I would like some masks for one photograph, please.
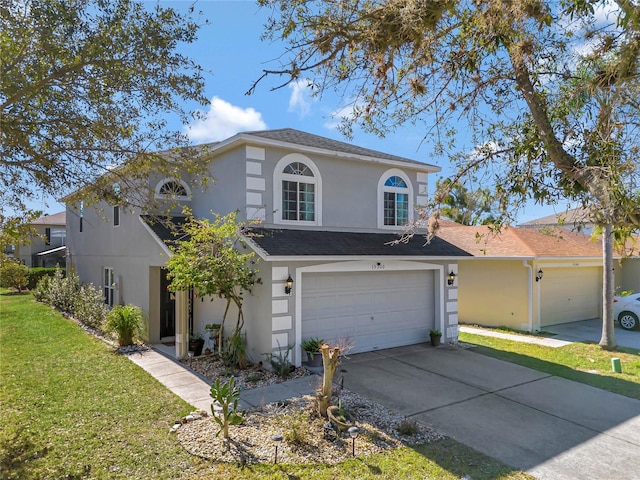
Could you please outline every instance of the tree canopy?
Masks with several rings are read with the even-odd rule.
[[[184,106],[187,102],[204,105],[202,69],[190,59],[177,52],[178,44],[195,42],[198,25],[195,20],[172,9],[133,0],[9,0],[0,4],[0,205],[16,212],[25,210],[27,201],[43,193],[59,198],[72,191],[91,185],[95,196],[113,195],[113,183],[117,182],[121,197],[132,200],[139,186],[135,179],[144,178],[150,171],[171,173],[178,166],[191,171],[203,170],[196,157],[186,151],[162,155],[151,153],[186,144],[185,134],[167,129],[169,117],[173,115],[185,122],[190,117]],[[109,181],[98,181],[106,172],[111,177]],[[135,159],[135,167],[122,167]]]
[[[237,307],[237,320],[234,332],[239,333],[243,326],[244,320],[242,307],[244,292],[249,291],[260,280],[257,276],[258,272],[253,266],[255,253],[251,251],[244,253],[240,250],[246,247],[242,233],[245,226],[237,221],[237,213],[233,212],[224,216],[216,215],[213,223],[207,219],[197,219],[190,216],[181,228],[182,238],[172,248],[172,255],[166,262],[170,290],[175,292],[193,289],[196,294],[202,297],[206,296],[223,298],[227,303],[221,326],[220,340],[222,340],[222,331],[231,303]],[[222,347],[221,341],[218,346]]]
[[[639,67],[640,39],[640,5],[631,1],[563,0],[555,3],[538,0],[441,1],[431,0],[348,0],[344,1],[260,0],[261,5],[273,8],[265,37],[283,39],[288,46],[279,66],[264,71],[264,76],[281,75],[284,85],[297,78],[309,78],[319,95],[326,89],[336,89],[353,111],[341,126],[348,135],[355,124],[380,136],[408,122],[425,124],[425,139],[434,143],[436,153],[448,156],[458,167],[456,177],[489,171],[504,213],[514,212],[526,199],[552,203],[564,196],[592,209],[597,221],[640,227],[640,193],[638,187]],[[445,194],[434,197],[438,205]]]
[[[443,198],[442,215],[450,220],[463,225],[480,225],[495,224],[497,221],[497,206],[495,201],[492,196],[491,191],[487,188],[480,188],[473,190],[461,183],[452,183],[448,178],[437,182],[436,187],[438,189],[445,188],[449,193]]]

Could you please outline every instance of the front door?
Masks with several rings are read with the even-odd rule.
[[[161,272],[160,290],[160,337],[175,337],[175,294],[168,290],[169,283],[167,277],[167,271],[163,268]]]

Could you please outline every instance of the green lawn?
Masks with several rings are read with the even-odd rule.
[[[114,353],[112,348],[86,333],[74,323],[33,300],[31,295],[8,295],[0,293],[0,416],[0,471],[5,479],[60,479],[105,478],[164,479],[181,478],[268,479],[302,478],[317,479],[353,478],[376,479],[410,479],[419,478],[458,479],[468,474],[473,479],[527,479],[531,478],[450,439],[413,448],[405,447],[386,454],[354,459],[335,466],[317,465],[261,465],[249,468],[206,462],[188,455],[168,431],[175,420],[189,412],[191,408],[123,356]]]
[[[586,384],[640,400],[640,350],[620,347],[613,352],[602,349],[599,345],[591,343],[574,343],[563,347],[555,348],[485,336],[461,332],[459,336],[460,341],[476,345],[474,351],[554,375]],[[622,373],[613,373],[611,361],[614,357],[620,358],[622,366]]]

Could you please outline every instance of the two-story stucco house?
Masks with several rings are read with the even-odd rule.
[[[66,242],[66,212],[60,212],[53,214],[44,216],[30,222],[29,226],[33,228],[35,233],[31,237],[28,244],[16,245],[14,255],[20,262],[30,267],[54,267],[57,265],[65,266]]]
[[[308,337],[320,337],[330,341],[348,337],[353,353],[424,342],[432,328],[443,331],[443,341],[457,341],[457,278],[457,260],[469,254],[437,237],[428,246],[420,235],[408,242],[390,246],[406,223],[413,221],[416,208],[427,201],[428,175],[439,171],[439,167],[290,129],[240,133],[224,141],[209,145],[210,169],[216,181],[206,190],[191,189],[187,178],[154,178],[149,185],[158,199],[168,195],[190,207],[196,217],[203,218],[238,210],[240,220],[259,220],[260,235],[249,238],[247,243],[256,252],[261,283],[245,296],[244,308],[247,351],[253,361],[265,360],[263,355],[293,346],[293,362],[299,366],[303,359],[299,344]],[[128,303],[141,306],[148,315],[148,341],[152,344],[175,342],[175,356],[184,357],[189,332],[204,332],[204,324],[220,322],[225,301],[195,298],[187,292],[168,293],[164,265],[171,253],[166,244],[170,234],[158,223],[146,222],[145,212],[132,212],[117,206],[101,205],[98,210],[69,204],[67,212],[69,263],[84,281],[101,286],[109,305]],[[288,278],[294,282],[289,292],[284,286]]]

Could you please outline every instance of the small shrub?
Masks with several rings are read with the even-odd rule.
[[[242,334],[237,330],[232,336],[228,338],[225,351],[223,355],[223,361],[228,366],[233,366],[244,370],[247,366],[246,343]]]
[[[27,287],[29,290],[33,290],[41,279],[48,276],[50,277],[54,276],[57,267],[35,267],[28,270]],[[64,277],[64,270],[62,270],[63,275]]]
[[[104,298],[102,292],[94,287],[93,284],[86,284],[81,286],[76,299],[73,314],[76,319],[87,325],[97,329],[102,329],[109,310],[107,306],[104,302]]]
[[[74,306],[77,301],[78,293],[80,289],[80,284],[78,276],[74,274],[69,275],[65,277],[63,272],[60,268],[56,268],[53,277],[42,277],[43,287],[36,287],[39,291],[36,298],[40,298],[40,301],[48,304],[61,311],[73,314]]]
[[[264,354],[272,367],[274,372],[283,379],[286,379],[295,368],[293,364],[289,360],[290,353],[293,348],[293,345],[289,345],[284,351],[279,349],[277,354],[270,352]],[[279,343],[277,347],[280,347]]]
[[[306,435],[309,430],[309,415],[306,413],[300,413],[286,417],[284,424],[285,428],[283,436],[287,444],[300,447],[308,443],[306,439]]]
[[[251,383],[260,381],[263,378],[261,374],[257,373],[253,373],[247,377],[246,381]]]
[[[0,287],[7,288],[14,288],[20,292],[28,287],[28,280],[29,268],[22,264],[16,261],[7,261],[0,268]]]
[[[211,406],[213,417],[216,422],[220,426],[220,430],[217,432],[216,437],[222,432],[225,439],[229,440],[229,426],[235,425],[239,425],[244,422],[244,411],[238,410],[238,405],[240,398],[240,390],[235,385],[235,378],[231,377],[227,382],[223,383],[218,379],[211,385],[210,392],[211,397],[220,405],[222,411],[217,414],[214,405]]]
[[[405,419],[398,425],[397,430],[400,435],[406,436],[410,436],[415,435],[418,431],[418,427],[416,423],[411,421],[407,419]]]
[[[142,333],[143,321],[143,315],[142,311],[139,307],[131,305],[118,305],[111,310],[107,315],[104,324],[104,331],[111,334],[116,334],[118,337],[118,342],[120,346],[129,345],[133,343],[134,338],[138,337]]]

